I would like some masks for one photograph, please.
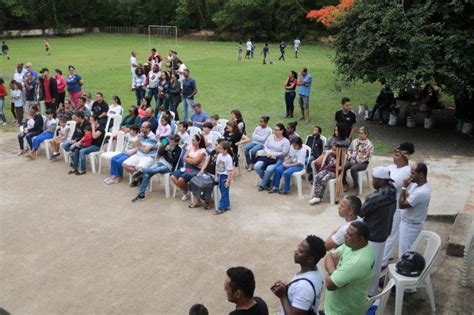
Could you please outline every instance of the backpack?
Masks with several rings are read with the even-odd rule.
[[[316,311],[313,309],[314,305],[316,302],[316,296],[317,296],[315,288],[313,284],[309,279],[305,278],[301,278],[291,281],[287,286],[287,293],[289,289],[290,285],[297,282],[303,280],[307,281],[311,286],[313,290],[314,294],[314,296],[311,308],[307,311],[307,314],[310,315],[317,315]]]

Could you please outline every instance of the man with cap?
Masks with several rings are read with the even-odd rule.
[[[369,239],[369,243],[373,250],[375,259],[374,264],[374,274],[367,295],[372,296],[378,294],[378,287],[382,261],[386,241],[391,232],[394,214],[396,209],[397,203],[396,197],[397,193],[396,189],[390,176],[390,170],[386,167],[381,166],[373,168],[373,186],[376,190],[367,196],[359,215],[368,226],[370,231]]]
[[[42,90],[43,99],[47,110],[51,110],[54,112],[56,112],[58,96],[57,84],[56,79],[51,77],[47,68],[43,68],[40,72],[42,75],[43,80],[40,81],[41,83],[40,87]]]

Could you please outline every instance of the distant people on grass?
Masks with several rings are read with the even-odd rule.
[[[24,110],[28,112],[29,108],[35,104],[37,100],[37,87],[39,83],[39,78],[38,74],[29,61],[26,65],[26,72],[24,75],[23,80],[25,91],[25,97]]]
[[[293,42],[293,46],[295,53],[295,58],[298,58],[298,53],[300,49],[301,43],[300,39],[297,36],[296,38]]]
[[[380,81],[382,88],[379,94],[376,99],[375,104],[373,108],[370,112],[369,117],[365,120],[373,120],[377,111],[379,116],[379,123],[383,124],[387,122],[387,118],[385,118],[385,113],[388,113],[392,105],[395,105],[395,99],[394,94],[389,86],[386,84],[385,79],[381,78]]]
[[[285,118],[293,118],[294,108],[294,100],[296,96],[296,92],[295,92],[297,85],[298,81],[297,74],[295,71],[290,71],[284,85],[285,91],[286,114]]]
[[[290,315],[291,314],[317,314],[319,307],[321,295],[324,285],[322,271],[316,266],[319,262],[326,254],[326,248],[322,239],[314,235],[308,235],[298,246],[294,253],[293,257],[295,263],[300,265],[300,269],[293,277],[291,281],[287,284],[279,280],[274,283],[271,287],[272,292],[280,299],[281,307],[280,314]]]
[[[67,89],[69,93],[71,99],[74,104],[76,104],[82,92],[82,87],[84,83],[84,82],[81,76],[77,73],[75,68],[73,65],[69,65],[68,69],[69,73],[69,74],[66,79]]]
[[[350,98],[346,97],[343,97],[341,101],[342,107],[340,110],[336,111],[335,116],[335,121],[338,123],[343,123],[347,125],[350,129],[349,138],[352,139],[352,135],[355,129],[356,123],[357,123],[357,119],[355,113],[351,110],[351,106],[352,106]]]
[[[58,94],[58,90],[57,83],[56,79],[51,77],[48,68],[43,68],[40,72],[42,75],[42,79],[40,82],[40,86],[45,104],[46,109],[51,111],[55,113],[57,108]]]
[[[285,54],[286,44],[282,39],[279,44],[280,55],[279,60],[281,60],[285,61]]]
[[[270,51],[268,42],[265,42],[261,54],[263,57],[262,64],[266,64],[266,58],[270,55]]]
[[[240,62],[242,58],[243,50],[242,42],[239,42],[237,49],[237,60]]]
[[[182,89],[181,93],[183,106],[183,120],[187,121],[189,118],[189,108],[193,108],[194,102],[194,98],[198,91],[197,86],[195,80],[190,77],[190,74],[189,69],[185,69],[184,71],[183,69],[183,76]]]
[[[259,120],[259,124],[254,130],[250,139],[244,135],[240,143],[244,145],[243,149],[244,149],[245,160],[247,167],[247,171],[253,171],[253,166],[256,161],[258,151],[263,149],[265,143],[267,139],[272,133],[272,129],[268,127],[268,123],[270,118],[269,116],[261,116]]]
[[[0,78],[0,123],[5,126],[7,124],[7,120],[4,111],[4,109],[6,102],[5,100],[8,95],[7,89],[5,87],[3,78]]]
[[[246,59],[250,59],[251,57],[252,47],[253,45],[251,39],[248,39],[246,43],[246,53],[245,57]]]
[[[51,50],[51,46],[47,39],[45,37],[44,42],[44,47],[45,53],[47,56],[51,55],[50,50]]]
[[[135,72],[138,66],[137,58],[136,57],[136,53],[135,51],[131,51],[131,55],[129,63],[130,63],[131,77],[131,87],[133,90],[134,86],[134,82]]]
[[[10,60],[9,53],[9,48],[5,41],[2,41],[2,54],[3,58],[7,57],[7,60]]]
[[[312,76],[308,72],[307,68],[303,68],[300,73],[300,75],[297,82],[298,88],[299,104],[302,116],[299,120],[303,120],[307,125],[309,122],[309,103],[310,95],[312,80]]]

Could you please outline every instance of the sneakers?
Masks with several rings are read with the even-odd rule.
[[[268,190],[268,193],[272,194],[273,193],[278,193],[279,191],[280,190],[276,187],[272,187],[272,188]]]
[[[118,178],[112,178],[108,177],[110,178],[106,178],[104,181],[105,184],[109,185],[116,184],[120,182],[120,179]]]
[[[137,171],[132,174],[132,178],[135,179],[139,177],[144,173],[142,172],[144,171],[140,170],[138,171]]]
[[[145,199],[145,195],[139,194],[133,199],[132,198],[132,203],[136,203]]]
[[[321,202],[321,198],[313,197],[315,198],[310,199],[308,203],[311,205],[313,205],[317,204]]]
[[[189,197],[190,199],[189,194],[183,194],[181,198],[182,201],[185,201],[189,199]]]

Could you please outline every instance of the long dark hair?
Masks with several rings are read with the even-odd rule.
[[[339,122],[336,125],[338,132],[338,140],[344,141],[345,140],[349,137],[351,127],[348,124]]]
[[[283,131],[283,136],[286,138],[288,138],[288,134],[286,129],[284,125],[281,123],[277,123],[275,126],[279,128],[279,129]]]

